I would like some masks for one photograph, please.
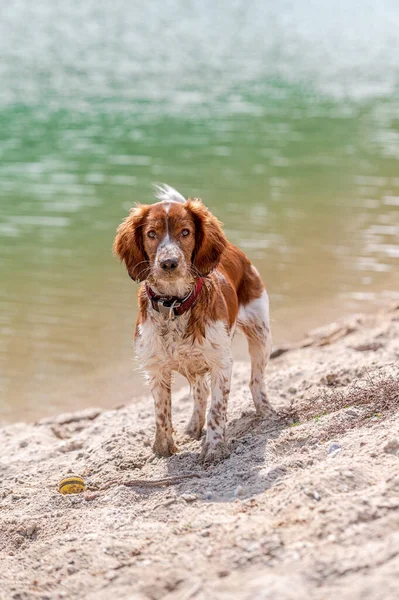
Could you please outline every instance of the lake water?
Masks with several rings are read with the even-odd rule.
[[[224,223],[229,239],[245,250],[262,274],[270,293],[274,338],[277,343],[300,337],[310,328],[349,312],[363,311],[399,297],[399,207],[399,3],[392,2],[336,0],[264,2],[243,0],[214,2],[166,0],[155,2],[58,0],[14,1],[0,10],[0,422],[37,417],[94,404],[112,407],[144,391],[134,367],[131,339],[136,313],[136,287],[110,252],[116,227],[135,201],[152,202],[151,183],[165,181],[187,195],[199,195]],[[243,356],[242,343],[237,343],[237,356]]]

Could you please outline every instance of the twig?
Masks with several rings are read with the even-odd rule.
[[[189,474],[152,480],[138,479],[129,480],[125,481],[117,479],[111,480],[109,481],[99,488],[99,491],[103,491],[109,489],[113,485],[122,485],[126,487],[159,487],[168,486],[172,485],[177,484],[186,479],[193,478],[199,478],[202,476],[194,472]]]

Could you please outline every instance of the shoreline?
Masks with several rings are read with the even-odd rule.
[[[179,453],[168,459],[156,458],[151,450],[154,422],[152,401],[146,396],[113,410],[92,409],[45,418],[31,424],[15,423],[0,428],[0,560],[2,565],[0,598],[80,598],[107,600],[111,594],[121,600],[183,600],[273,598],[279,600],[327,598],[339,593],[343,600],[363,598],[396,598],[399,581],[399,474],[399,306],[370,315],[355,315],[314,331],[307,339],[276,352],[265,373],[270,400],[277,415],[268,421],[255,420],[248,387],[249,363],[235,363],[228,415],[227,439],[231,453],[228,459],[206,468],[198,461],[201,442],[186,440],[182,433],[192,407],[185,388],[175,391],[172,404]],[[154,480],[193,472],[197,477],[166,487],[112,485],[104,491],[97,490],[109,480]],[[83,477],[89,490],[84,495],[62,496],[57,492],[57,482],[70,471]]]
[[[105,366],[100,364],[77,377],[55,378],[51,386],[47,383],[40,391],[36,389],[31,395],[31,399],[28,404],[24,395],[20,405],[7,403],[0,416],[0,427],[20,422],[33,423],[43,418],[54,418],[61,413],[85,409],[96,406],[104,410],[111,410],[149,395],[149,390],[135,358],[132,342],[123,353],[123,360],[115,360]],[[290,336],[282,336],[277,325],[277,321],[272,319],[273,348],[300,345],[302,341],[311,338],[314,332],[325,329],[325,322],[318,318],[300,320],[301,326],[296,325]],[[233,353],[235,363],[249,361],[249,356],[245,337],[238,331],[233,341]],[[364,315],[372,315],[388,309],[392,305],[382,301],[377,303],[368,303],[364,308]],[[346,317],[342,317],[337,306],[330,308],[329,314],[338,325],[355,317],[358,312],[350,313]],[[174,394],[188,385],[183,377],[175,375]],[[319,324],[315,327],[311,327],[315,322]],[[131,328],[133,333],[133,323]]]

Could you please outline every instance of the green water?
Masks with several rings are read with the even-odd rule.
[[[308,329],[351,311],[359,311],[398,298],[399,210],[399,5],[394,2],[356,2],[232,2],[158,2],[38,1],[32,4],[26,0],[0,9],[0,420],[29,419],[90,404],[109,406],[128,400],[143,389],[131,365],[131,336],[136,312],[135,287],[110,252],[116,227],[135,201],[151,202],[151,183],[164,181],[187,195],[199,195],[224,223],[230,240],[243,247],[260,271],[270,292],[275,343],[301,336]]]

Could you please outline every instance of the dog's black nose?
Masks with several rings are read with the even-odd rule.
[[[166,259],[161,261],[160,264],[161,268],[166,271],[171,271],[177,268],[178,264],[178,260],[175,258],[171,259]]]

